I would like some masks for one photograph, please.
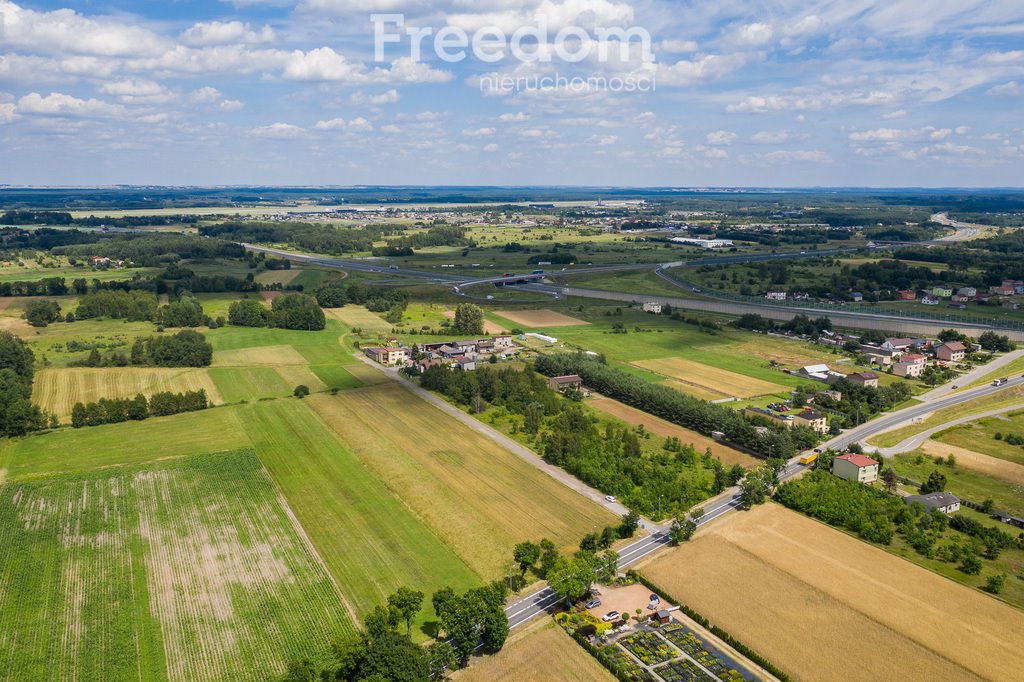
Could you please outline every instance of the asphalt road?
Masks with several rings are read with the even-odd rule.
[[[535,617],[553,610],[562,600],[550,587],[546,587],[508,605],[505,609],[511,629],[525,623]],[[626,568],[653,553],[669,545],[669,538],[664,529],[660,529],[620,549],[619,568]],[[705,509],[705,514],[697,524],[701,526],[737,509],[740,504],[738,488],[732,488],[728,495]],[[780,473],[779,480],[783,481],[793,477],[808,467],[792,462]]]

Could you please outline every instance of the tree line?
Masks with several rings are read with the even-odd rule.
[[[78,402],[72,407],[71,424],[75,428],[105,424],[144,420],[151,416],[166,416],[186,412],[207,409],[210,405],[204,389],[179,393],[165,392],[154,393],[148,400],[143,394],[137,394],[134,398],[114,399],[103,398],[97,401],[86,403]]]
[[[187,367],[201,367],[208,366],[212,363],[213,348],[199,332],[187,329],[171,335],[160,335],[136,338],[128,354],[116,351],[107,355],[101,354],[99,349],[94,346],[86,358],[71,362],[69,366],[88,367],[121,367],[130,366]]]
[[[34,372],[34,354],[24,341],[9,332],[3,331],[0,335],[0,436],[20,436],[33,431],[41,430],[52,424],[53,420],[31,401]]]
[[[255,299],[245,299],[232,303],[229,308],[227,321],[230,325],[252,327],[271,327],[295,330],[306,330],[310,331],[323,330],[326,326],[326,317],[315,299],[308,294],[294,293],[280,296],[273,299],[270,309]]]

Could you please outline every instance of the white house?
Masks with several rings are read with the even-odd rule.
[[[865,484],[872,483],[878,479],[879,465],[877,461],[864,455],[852,453],[834,457],[832,465],[832,473],[840,478]]]
[[[642,310],[649,313],[656,314],[661,314],[662,310],[662,304],[654,302],[646,302],[642,304]]]

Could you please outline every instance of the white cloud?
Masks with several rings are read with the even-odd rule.
[[[350,98],[350,103],[358,105],[363,105],[380,106],[386,104],[397,103],[400,99],[400,95],[396,89],[390,89],[384,92],[375,94],[368,94],[361,92],[354,93]]]
[[[688,53],[697,51],[698,47],[698,42],[691,40],[683,40],[669,39],[660,41],[657,45],[655,52]]]
[[[227,112],[239,110],[244,107],[244,103],[240,101],[228,99],[217,89],[210,86],[205,86],[190,92],[186,100],[190,103],[211,108],[215,108]]]
[[[107,82],[101,85],[99,89],[101,93],[127,98],[144,98],[161,97],[167,94],[166,88],[160,84],[154,81],[142,79],[127,79],[127,80]]]
[[[762,154],[751,155],[743,158],[747,162],[752,161],[756,163],[768,164],[800,162],[805,163],[828,163],[832,160],[829,154],[822,150],[779,150]]]
[[[676,86],[683,87],[704,82],[713,81],[742,67],[750,57],[743,53],[724,55],[701,55],[691,60],[684,60],[678,61],[673,64],[661,63],[656,64],[656,81],[658,86]]]
[[[737,135],[732,132],[721,130],[708,133],[706,137],[706,141],[708,145],[719,146],[725,146],[730,145],[737,139]]]
[[[592,135],[585,140],[586,144],[601,146],[608,146],[613,145],[619,141],[619,137],[615,135]]]
[[[522,122],[528,120],[529,116],[521,111],[514,113],[505,113],[501,114],[498,118],[501,122]]]
[[[258,30],[253,30],[249,25],[236,20],[227,22],[216,21],[196,23],[181,33],[178,39],[183,43],[196,47],[233,44],[238,43],[253,44],[270,43],[277,39],[273,29],[266,25]]]
[[[882,119],[887,120],[893,120],[905,117],[907,115],[907,111],[903,109],[888,112],[882,115]]]
[[[387,69],[379,67],[369,70],[361,63],[349,61],[345,56],[328,47],[320,47],[307,52],[296,50],[290,53],[283,66],[282,77],[287,80],[304,81],[334,81],[355,84],[380,83],[438,83],[450,81],[453,77],[450,73],[433,69],[427,64],[413,61],[410,57],[403,57],[396,60]]]
[[[766,23],[757,22],[741,26],[736,35],[738,42],[744,45],[753,46],[760,46],[770,42],[774,34],[772,26]]]
[[[286,123],[277,122],[269,125],[254,128],[249,130],[249,134],[257,137],[277,139],[290,139],[302,136],[307,132],[302,127]]]
[[[496,129],[492,127],[482,127],[484,128],[468,129],[461,130],[463,135],[469,137],[490,136],[496,132]]]
[[[17,113],[24,115],[31,115],[80,118],[100,117],[114,115],[122,112],[124,108],[100,100],[94,99],[83,100],[63,93],[51,93],[46,97],[34,92],[19,98],[17,106]]]
[[[11,103],[0,103],[0,124],[8,123],[14,120],[17,116],[17,108],[15,104]]]
[[[367,132],[373,130],[373,125],[366,119],[362,117],[353,118],[348,124],[349,131],[360,132]]]
[[[12,2],[0,0],[0,34],[4,48],[21,48],[49,54],[59,53],[104,56],[133,56],[156,55],[164,51],[170,44],[169,40],[145,28],[109,20],[98,20],[85,17],[70,9],[60,9],[49,12],[39,12],[23,8]]]
[[[751,135],[749,142],[754,144],[765,145],[775,145],[784,144],[793,137],[786,131],[761,131]]]
[[[1014,81],[1010,81],[991,88],[985,94],[992,96],[1024,96],[1024,84]]]
[[[347,124],[346,120],[340,117],[334,119],[318,121],[314,127],[318,130],[336,130],[345,128]]]
[[[495,143],[490,143],[483,147],[483,151],[491,153],[499,151],[499,145]]]

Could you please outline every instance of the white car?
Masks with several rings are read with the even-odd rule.
[[[616,496],[609,495],[605,497],[605,500],[611,503],[615,503],[617,500]]]
[[[620,619],[620,614],[616,611],[611,611],[602,616],[602,620],[606,622],[610,622]]]

